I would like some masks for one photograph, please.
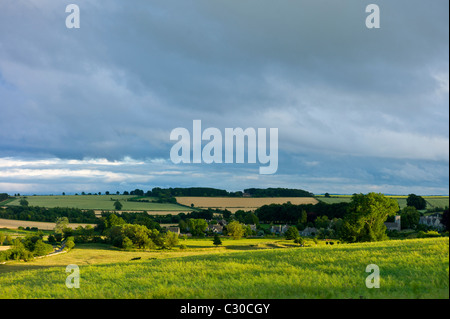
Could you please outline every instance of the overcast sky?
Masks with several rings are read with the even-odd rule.
[[[393,194],[449,194],[449,21],[447,0],[302,1],[298,0],[182,0],[122,1],[0,0],[0,193],[49,194],[131,190],[136,188],[205,186],[233,190],[255,187],[279,187],[300,188],[316,193],[366,193],[372,191]],[[259,175],[259,164],[172,164],[169,151],[174,144],[169,137],[173,128],[184,127],[192,132],[192,121],[201,119],[203,128],[279,128],[279,166],[275,175]],[[367,29],[365,7],[374,2],[380,7],[380,29]],[[80,29],[66,29],[66,5],[76,3],[80,9]]]

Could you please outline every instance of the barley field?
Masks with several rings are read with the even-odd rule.
[[[254,210],[264,205],[275,204],[281,204],[289,202],[296,205],[303,204],[315,204],[318,202],[315,198],[309,197],[279,197],[249,198],[245,197],[241,198],[227,197],[176,197],[178,203],[188,206],[192,204],[198,208],[208,208],[227,209],[233,213],[239,210]]]

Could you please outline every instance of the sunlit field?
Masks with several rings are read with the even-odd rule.
[[[325,245],[322,241],[317,246],[311,241],[306,242],[309,247],[299,247],[291,241],[270,239],[225,240],[222,247],[214,247],[211,240],[188,240],[179,242],[186,245],[185,249],[176,248],[170,251],[121,251],[106,245],[81,245],[66,254],[45,258],[29,263],[17,262],[0,266],[0,298],[288,298],[449,298],[449,237],[424,239],[398,240],[370,243]],[[77,264],[80,268],[80,289],[68,289],[65,285],[66,276],[65,267],[69,264]],[[368,275],[365,271],[368,264],[376,264],[380,270],[380,288],[367,288],[365,282]],[[131,260],[137,257],[142,259]]]
[[[182,211],[192,211],[186,207],[177,204],[165,203],[139,202],[126,201],[126,200],[137,196],[125,195],[67,195],[63,196],[27,196],[26,199],[30,206],[36,206],[52,208],[57,207],[64,207],[84,209],[103,210],[115,210],[114,203],[117,198],[123,206],[122,211],[149,211],[150,214],[153,211],[162,211],[166,213],[173,212],[177,214]],[[17,199],[8,203],[7,205],[20,205],[20,198]],[[152,200],[154,198],[145,198],[148,200]]]

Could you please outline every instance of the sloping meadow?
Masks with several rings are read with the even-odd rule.
[[[110,264],[80,266],[80,288],[67,289],[65,267],[52,267],[5,273],[0,276],[0,298],[203,298],[267,298],[271,299],[360,298],[449,298],[449,240],[445,238],[418,239],[357,244],[346,244],[226,253],[219,253],[207,255],[133,261]],[[375,264],[379,267],[380,288],[370,288],[366,287],[366,278],[371,274],[365,271],[368,264]]]

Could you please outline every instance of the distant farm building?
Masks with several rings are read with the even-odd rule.
[[[291,226],[285,225],[273,225],[270,229],[270,231],[271,233],[280,235],[285,233],[289,228]]]
[[[389,230],[395,230],[400,231],[401,229],[401,219],[400,215],[396,215],[394,218],[394,222],[386,222],[384,223],[388,231]]]
[[[306,227],[303,231],[299,231],[299,235],[302,236],[316,236],[314,235],[318,234],[318,229],[317,229],[313,227]]]
[[[444,225],[441,223],[441,219],[440,216],[421,216],[419,220],[419,224],[421,224],[440,230],[444,229]]]

